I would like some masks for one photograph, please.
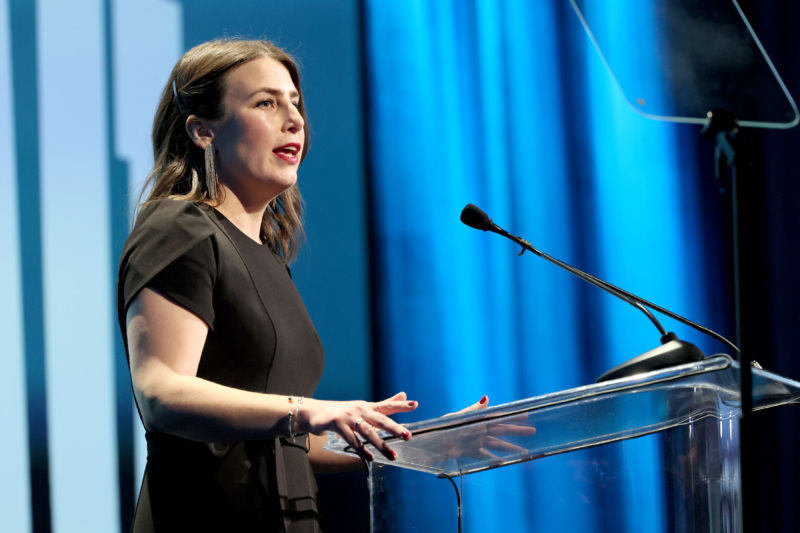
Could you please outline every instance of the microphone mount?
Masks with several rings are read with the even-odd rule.
[[[497,225],[481,210],[472,204],[467,204],[461,213],[461,221],[471,227],[484,231],[491,231],[509,239],[522,247],[518,255],[522,256],[526,250],[564,269],[587,282],[604,290],[637,308],[647,316],[660,332],[662,346],[640,355],[602,374],[595,382],[600,382],[616,379],[685,363],[703,360],[705,356],[699,348],[692,344],[678,339],[677,335],[671,332],[667,332],[650,311],[648,307],[716,339],[737,351],[737,347],[719,334],[596,277],[559,260],[535,248],[526,240],[511,234]]]

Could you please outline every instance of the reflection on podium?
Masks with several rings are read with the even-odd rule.
[[[408,441],[390,440],[399,457],[392,463],[377,454],[370,473],[372,508],[372,532],[428,530],[423,522],[431,518],[420,516],[421,524],[396,523],[392,509],[400,497],[406,506],[429,496],[430,491],[457,491],[451,509],[440,510],[455,532],[460,516],[467,531],[479,531],[471,524],[502,523],[502,510],[495,503],[501,501],[504,508],[548,510],[531,517],[537,531],[578,531],[607,530],[602,524],[613,524],[615,487],[630,486],[636,491],[637,478],[657,480],[659,491],[641,491],[659,500],[641,502],[659,511],[653,518],[661,522],[654,530],[690,532],[739,532],[740,494],[738,419],[741,412],[738,364],[723,354],[698,362],[495,406],[485,410],[408,424],[415,437]],[[763,370],[753,370],[753,408],[757,410],[800,401],[800,383]],[[391,495],[394,476],[417,476],[415,494]],[[655,442],[659,453],[655,461],[639,461],[635,448]],[[521,479],[526,493],[505,494],[503,478]],[[345,442],[332,433],[325,448],[338,453],[351,453]]]

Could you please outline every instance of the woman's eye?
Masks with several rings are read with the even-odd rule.
[[[298,101],[294,101],[293,103],[292,101],[292,105],[293,105],[298,108],[300,107],[300,102]]]
[[[272,99],[267,99],[262,101],[257,105],[261,106],[266,107],[272,107],[275,105],[275,101]]]

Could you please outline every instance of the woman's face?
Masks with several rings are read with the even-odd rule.
[[[218,173],[223,184],[254,199],[272,199],[295,184],[304,141],[304,122],[298,108],[299,94],[287,69],[275,59],[264,57],[247,62],[229,73],[223,98],[223,118],[212,127],[214,135],[212,141],[216,148]]]

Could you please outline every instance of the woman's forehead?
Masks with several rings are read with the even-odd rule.
[[[298,92],[287,68],[276,59],[268,57],[260,57],[243,64],[230,72],[227,79],[226,96],[242,99],[247,99],[259,92],[278,93],[290,96],[297,96]]]

